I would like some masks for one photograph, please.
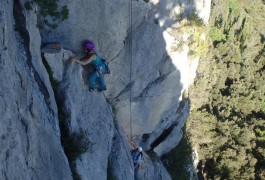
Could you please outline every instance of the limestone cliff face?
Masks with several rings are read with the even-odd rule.
[[[106,76],[107,86],[106,95],[116,110],[115,114],[118,122],[128,135],[130,132],[130,125],[132,122],[132,133],[137,143],[141,143],[147,151],[152,148],[152,143],[167,129],[179,123],[177,111],[179,103],[182,99],[182,93],[187,89],[194,79],[196,69],[198,62],[198,58],[192,61],[189,60],[188,55],[189,49],[186,44],[181,52],[174,49],[179,43],[178,35],[181,39],[182,34],[176,34],[174,30],[182,28],[179,21],[176,17],[181,12],[184,18],[195,12],[207,23],[209,16],[210,6],[211,0],[206,0],[188,1],[170,0],[160,1],[154,0],[147,3],[143,1],[116,0],[111,3],[108,1],[94,1],[81,1],[69,2],[70,18],[64,23],[52,34],[46,34],[43,31],[43,42],[56,41],[62,42],[65,48],[69,49],[75,52],[80,56],[81,42],[85,39],[92,39],[96,44],[98,53],[110,62],[111,74]],[[148,135],[146,140],[141,138],[143,134]],[[130,54],[130,45],[132,45],[132,51]],[[130,7],[132,10],[132,15],[130,15]],[[85,11],[80,11],[80,9],[85,9]],[[132,68],[130,65],[132,58]],[[131,68],[133,72],[129,73]],[[188,108],[186,114],[190,111]],[[169,151],[169,148],[163,152]],[[181,113],[186,117],[185,113]]]
[[[91,147],[76,160],[76,170],[82,179],[89,180],[107,179],[110,174],[117,179],[172,179],[159,159],[154,160],[144,153],[144,160],[138,174],[134,173],[130,156],[130,124],[132,124],[132,135],[135,143],[141,144],[145,150],[153,150],[159,157],[177,145],[182,135],[182,127],[189,113],[189,101],[182,98],[183,91],[188,89],[194,77],[198,59],[191,62],[188,58],[188,46],[184,44],[182,51],[176,51],[174,47],[179,43],[174,33],[176,28],[181,28],[176,15],[181,7],[185,7],[183,12],[185,16],[191,12],[192,7],[196,7],[199,15],[207,22],[210,1],[199,0],[187,2],[183,0],[152,0],[148,3],[142,0],[137,1],[123,0],[78,0],[74,1],[66,0],[59,1],[59,5],[67,5],[69,12],[69,19],[59,25],[58,29],[49,34],[46,30],[41,30],[41,37],[36,26],[36,7],[27,12],[23,5],[26,1],[12,0],[14,1],[2,0],[0,4],[0,26],[2,30],[0,37],[0,73],[2,82],[0,86],[0,113],[1,117],[0,126],[1,147],[0,151],[1,169],[0,179],[16,179],[20,177],[27,179],[72,179],[69,165],[60,142],[60,132],[58,122],[58,109],[62,109],[63,116],[70,133],[78,132],[81,128],[91,143]],[[85,39],[91,39],[96,43],[98,53],[109,61],[111,74],[106,76],[107,91],[103,93],[90,93],[82,75],[84,70],[81,66],[67,60],[70,55],[76,53],[80,58],[82,54],[81,42]],[[41,42],[59,42],[63,44],[64,49],[54,52],[43,51],[43,59],[53,71],[53,77],[58,83],[56,99],[46,70],[42,61],[40,49]],[[129,15],[132,8],[132,16]]]
[[[55,67],[53,70],[54,74],[61,74],[64,76],[55,76],[59,84],[58,98],[60,102],[60,106],[63,107],[64,118],[63,120],[68,122],[68,127],[71,133],[78,132],[81,128],[91,143],[91,144],[88,150],[80,157],[78,159],[76,163],[78,173],[82,179],[106,179],[107,177],[108,157],[111,150],[114,127],[111,110],[102,93],[90,93],[87,87],[84,85],[81,74],[82,68],[76,64],[66,61],[71,53],[68,51],[63,51],[56,54],[44,53],[45,58],[51,67]],[[61,68],[57,69],[54,63],[61,64]],[[129,168],[130,161],[127,162]]]
[[[42,63],[40,53],[40,46],[41,40],[38,29],[36,27],[36,16],[30,12],[26,14],[19,1],[2,0],[0,3],[0,25],[1,29],[0,38],[0,77],[1,81],[0,88],[0,159],[0,179],[44,179],[71,179],[71,174],[67,159],[60,144],[60,133],[57,116],[57,109],[53,93],[47,73]]]

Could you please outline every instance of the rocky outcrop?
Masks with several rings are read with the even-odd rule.
[[[153,158],[155,159],[150,159],[148,156],[144,155],[144,160],[141,164],[140,168],[139,169],[135,171],[135,180],[154,180],[152,179],[159,180],[171,180],[171,178],[169,174],[165,168],[160,160],[154,157]]]
[[[67,60],[71,53],[71,51],[63,50],[56,53],[44,53],[44,56],[50,67],[55,67],[55,64],[63,65],[63,68],[57,68],[53,69],[54,79],[59,74],[63,74],[63,78],[58,83],[60,88],[58,95],[58,97],[63,104],[60,104],[63,108],[66,115],[69,128],[72,134],[82,128],[91,142],[91,148],[89,148],[87,152],[81,155],[76,162],[77,166],[77,171],[82,179],[104,179],[110,175],[116,179],[134,179],[134,175],[140,179],[157,179],[159,177],[170,177],[160,161],[152,162],[149,157],[145,155],[144,162],[141,166],[141,171],[134,174],[129,147],[123,131],[116,122],[116,125],[113,124],[112,113],[111,109],[105,100],[104,94],[95,92],[93,93],[89,92],[87,87],[82,80],[82,72],[85,70],[73,63]]]
[[[128,115],[132,113],[133,132],[133,136],[141,136],[144,134],[150,134],[150,136],[157,136],[153,132],[164,127],[163,123],[171,123],[176,117],[171,115],[176,113],[181,98],[181,94],[192,83],[198,62],[198,59],[191,62],[188,57],[189,48],[185,44],[182,51],[175,51],[174,46],[178,41],[177,36],[172,35],[175,28],[181,28],[177,14],[181,13],[183,18],[189,17],[194,13],[196,13],[207,22],[208,14],[211,0],[204,0],[190,1],[168,0],[162,1],[152,0],[148,3],[141,1],[126,1],[116,0],[111,3],[104,1],[82,1],[72,2],[67,5],[69,9],[69,19],[60,25],[58,29],[52,34],[47,34],[43,30],[42,35],[44,42],[57,41],[62,42],[65,48],[75,52],[81,57],[81,42],[85,39],[89,38],[95,42],[99,54],[110,61],[111,75],[107,78],[108,89],[106,93],[107,98],[111,99],[112,103],[117,109],[116,115],[118,121],[128,134],[129,126]],[[130,100],[128,99],[132,99],[131,112],[129,112]],[[86,9],[86,11],[79,11],[79,9]],[[132,67],[129,66],[132,60]],[[130,67],[132,71],[130,75]]]
[[[118,123],[124,130],[126,134],[130,135],[131,131],[135,141],[143,146],[145,150],[155,149],[159,156],[169,151],[178,143],[182,136],[182,132],[181,128],[189,112],[189,108],[179,111],[179,103],[181,102],[183,93],[193,81],[198,63],[198,58],[190,61],[188,56],[189,50],[186,42],[187,38],[183,37],[184,41],[183,49],[177,52],[175,47],[180,43],[178,36],[182,38],[182,34],[176,34],[175,29],[182,28],[179,20],[176,15],[181,12],[183,19],[197,13],[205,21],[207,21],[207,13],[202,13],[207,8],[208,13],[210,1],[184,1],[171,0],[159,1],[153,0],[148,3],[141,1],[124,1],[116,0],[112,4],[105,1],[89,1],[90,3],[80,1],[68,4],[70,15],[68,20],[60,25],[58,29],[52,34],[46,34],[44,30],[42,34],[44,42],[57,41],[62,42],[65,48],[74,51],[80,57],[82,56],[81,49],[81,42],[85,39],[92,39],[95,43],[98,51],[100,55],[107,59],[110,63],[111,74],[106,77],[107,87],[106,96],[111,103],[115,108],[115,115]],[[164,139],[164,144],[160,139],[170,128],[169,140]],[[79,11],[79,9],[86,9],[86,11]],[[162,145],[156,144],[158,141]]]
[[[137,173],[133,172],[132,163],[130,157],[130,148],[126,142],[126,137],[133,136],[134,141],[143,146],[145,150],[154,150],[158,156],[162,156],[175,146],[181,138],[182,133],[181,129],[189,112],[189,104],[180,105],[183,92],[188,89],[194,77],[198,59],[191,62],[188,58],[189,47],[184,43],[182,51],[177,51],[173,48],[180,43],[174,34],[176,28],[180,27],[179,20],[175,17],[180,7],[184,7],[183,17],[187,16],[192,13],[193,7],[197,7],[198,14],[207,22],[208,15],[203,10],[208,6],[210,1],[158,0],[143,1],[117,0],[110,2],[106,0],[97,1],[93,0],[60,1],[59,5],[67,4],[69,11],[69,19],[59,25],[58,29],[48,34],[46,30],[41,30],[41,37],[36,27],[37,21],[36,13],[39,9],[32,4],[32,10],[25,10],[23,5],[26,1],[15,0],[11,1],[3,0],[0,4],[0,26],[2,30],[0,37],[0,77],[2,81],[0,92],[0,113],[1,117],[0,126],[1,147],[0,152],[0,179],[20,179],[72,179],[71,172],[60,141],[60,136],[63,132],[59,130],[58,115],[67,127],[70,135],[80,131],[84,132],[90,143],[89,149],[75,160],[75,170],[83,180],[107,179],[109,168],[113,177],[120,179],[170,179],[170,176],[159,159],[151,159],[145,154],[141,167]],[[99,92],[90,93],[86,84],[86,77],[83,77],[83,67],[67,60],[70,55],[75,53],[78,57],[82,56],[81,42],[88,38],[95,42],[99,54],[108,60],[111,71],[110,75],[106,76],[107,90],[104,94]],[[43,57],[40,52],[41,41],[45,43],[54,42],[61,42],[64,48],[52,52],[43,50]],[[55,83],[56,87],[51,87],[51,82]],[[48,64],[47,71],[43,64]],[[54,77],[49,80],[49,75]],[[115,124],[113,118],[115,114]]]
[[[181,139],[183,134],[182,130],[181,130],[185,123],[188,117],[190,110],[189,104],[190,105],[189,101],[185,99],[183,102],[181,102],[177,112],[177,117],[175,121],[161,134],[167,137],[164,137],[160,135],[162,139],[161,142],[162,143],[159,143],[157,147],[152,147],[154,148],[154,152],[160,157],[165,154],[169,152],[172,149],[177,146]],[[159,139],[160,138],[156,139],[159,140]],[[155,143],[152,144],[155,145]]]
[[[125,180],[123,179],[130,180],[134,180],[134,174],[133,165],[131,160],[131,156],[129,146],[125,137],[123,132],[120,131],[123,131],[119,127],[117,123],[115,123],[114,136],[113,135],[112,147],[111,152],[109,158],[109,172],[114,179],[119,180]]]
[[[59,87],[58,94],[58,98],[61,103],[58,105],[63,107],[64,118],[63,120],[68,122],[68,127],[71,133],[77,132],[81,129],[88,138],[90,142],[90,146],[88,150],[77,159],[76,164],[78,173],[82,179],[106,179],[107,177],[108,158],[111,149],[114,126],[110,108],[102,93],[90,93],[87,86],[84,85],[82,78],[82,67],[74,63],[67,60],[69,58],[70,52],[62,49],[62,52],[51,54],[45,53],[44,56],[51,68],[58,64],[64,68],[52,68],[56,79],[58,80]],[[58,74],[63,74],[62,79],[58,77]]]
[[[20,1],[16,0],[12,1],[6,0],[0,1],[0,25],[1,29],[0,38],[0,78],[2,83],[0,85],[0,135],[1,139],[0,144],[1,147],[0,152],[0,179],[72,179],[70,169],[65,155],[60,142],[60,134],[57,115],[57,108],[52,90],[47,73],[42,63],[39,49],[40,45],[40,36],[36,24],[36,16],[32,13],[25,13]]]
[[[82,53],[82,49],[81,44],[84,39],[92,39],[96,45],[98,53],[103,55],[109,60],[115,58],[123,48],[130,27],[130,23],[129,10],[131,1],[127,0],[112,0],[111,2],[107,0],[96,1],[96,0],[78,0],[74,1],[60,1],[59,3],[62,5],[67,5],[69,12],[69,17],[66,21],[61,23],[57,29],[51,33],[47,33],[47,31],[42,31],[42,38],[43,42],[59,42],[63,43],[64,48],[73,51],[79,55]],[[133,15],[133,24],[137,24],[139,25],[148,12],[147,10],[148,4],[142,1],[132,1]]]

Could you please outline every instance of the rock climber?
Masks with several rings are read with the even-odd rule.
[[[90,64],[92,65],[93,69],[93,71],[88,75],[88,79],[89,91],[91,92],[95,90],[96,89],[100,92],[107,89],[106,88],[106,87],[104,79],[103,74],[109,74],[109,69],[107,65],[106,60],[102,59],[100,56],[99,57],[95,51],[95,45],[92,41],[88,40],[85,40],[83,44],[83,48],[87,55],[83,60],[79,60],[75,57],[77,56],[70,56],[70,58],[69,59],[80,64],[84,66]]]
[[[134,164],[134,168],[139,168],[139,164],[142,159],[143,155],[142,151],[142,147],[138,147],[138,148],[131,150],[131,154],[133,163]]]

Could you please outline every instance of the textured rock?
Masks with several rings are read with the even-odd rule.
[[[43,52],[44,57],[52,71],[53,75],[53,77],[56,81],[61,82],[63,78],[64,74],[65,63],[70,63],[70,62],[66,60],[70,55],[73,55],[73,53],[69,51],[62,49],[62,50],[51,53],[46,53],[48,52],[44,51]],[[65,59],[65,61],[62,60]]]
[[[106,179],[107,175],[108,157],[111,149],[114,127],[111,110],[110,107],[106,101],[103,93],[93,92],[94,93],[89,92],[88,87],[84,85],[82,78],[82,67],[73,62],[69,62],[67,59],[71,53],[63,49],[60,53],[44,54],[46,58],[47,62],[61,61],[55,63],[63,64],[64,68],[57,68],[53,65],[51,65],[54,75],[59,74],[63,74],[63,78],[59,84],[60,88],[58,95],[61,103],[59,105],[63,107],[65,116],[71,133],[78,132],[80,128],[84,131],[91,143],[91,147],[76,161],[77,171],[83,180],[91,180]]]
[[[124,134],[117,124],[115,126],[111,152],[109,158],[109,164],[111,172],[112,175],[114,179],[119,180],[134,180],[134,173],[129,146],[125,137],[124,138]]]
[[[108,89],[107,94],[110,98],[113,98],[113,103],[117,109],[116,114],[118,121],[128,134],[130,130],[130,112],[132,126],[133,136],[141,136],[144,134],[149,134],[149,138],[154,140],[159,137],[163,130],[169,127],[176,118],[176,111],[181,98],[182,92],[187,89],[191,82],[192,71],[195,72],[196,68],[192,68],[191,64],[188,58],[188,47],[185,45],[183,51],[179,52],[173,50],[171,45],[175,43],[175,39],[170,33],[170,28],[179,22],[172,15],[175,6],[179,6],[178,1],[167,0],[162,2],[157,3],[153,2],[150,12],[149,18],[142,22],[142,24],[132,32],[132,70],[131,79],[132,83],[130,85],[130,61],[130,54],[128,54],[129,44],[126,44],[124,49],[116,60],[111,62],[110,66],[113,73],[108,77],[108,82],[112,82],[113,85]],[[131,112],[130,111],[130,93],[132,97]],[[150,149],[149,145],[144,143],[145,149]]]
[[[76,51],[80,56],[81,44],[82,40],[88,38],[94,40],[101,55],[110,61],[111,75],[106,77],[107,85],[107,89],[106,96],[111,99],[117,110],[117,120],[125,130],[125,132],[129,132],[129,106],[130,93],[132,96],[132,117],[134,136],[140,136],[143,134],[151,134],[159,129],[161,122],[165,122],[165,118],[170,123],[176,118],[171,116],[176,110],[181,99],[181,94],[191,83],[195,73],[196,67],[188,59],[188,48],[184,45],[184,50],[180,52],[176,52],[172,47],[177,39],[170,34],[170,30],[178,24],[178,20],[175,15],[175,9],[180,6],[184,6],[184,12],[187,15],[192,13],[195,5],[193,1],[183,1],[173,0],[157,1],[153,0],[148,3],[141,1],[132,1],[132,31],[128,31],[130,25],[129,23],[130,1],[125,1],[115,0],[115,2],[109,3],[102,1],[91,1],[86,2],[82,1],[68,3],[68,7],[70,11],[69,18],[66,22],[62,23],[54,33],[50,34],[43,33],[43,38],[44,42],[55,41],[63,42],[64,47]],[[130,76],[130,61],[131,57],[133,61],[132,73]],[[129,53],[130,41],[132,39],[132,54]],[[199,1],[196,1],[202,12],[202,8]],[[120,11],[114,11],[118,6]],[[86,9],[86,11],[79,11],[79,9]],[[117,27],[112,25],[117,23]]]
[[[42,62],[40,51],[41,37],[39,31],[36,26],[37,22],[37,17],[34,11],[27,11],[27,13],[25,13],[25,24],[27,32],[23,30],[18,30],[18,29],[22,29],[23,16],[18,13],[14,13],[15,18],[18,23],[16,23],[16,27],[22,37],[22,40],[24,43],[25,50],[28,57],[27,58],[27,65],[31,64],[34,70],[35,71],[39,72],[37,76],[34,72],[34,77],[37,83],[41,88],[42,93],[45,95],[46,103],[48,103],[56,118],[58,116],[57,113],[57,108],[52,87],[51,87],[49,78],[45,68]],[[59,128],[58,121],[54,121],[54,127],[57,127],[56,131],[59,135]],[[21,1],[21,8],[25,7],[24,6],[25,1]],[[25,47],[26,43],[29,48]],[[16,0],[14,0],[14,2],[19,2]],[[34,5],[33,8],[37,8]],[[25,9],[21,10],[25,12]],[[31,59],[31,62],[29,62],[29,59]],[[14,3],[17,4],[19,3]]]
[[[165,140],[156,147],[154,148],[154,152],[160,157],[166,153],[167,153],[172,149],[177,146],[183,135],[182,128],[184,125],[188,117],[190,110],[189,105],[189,101],[186,101],[182,103],[185,104],[181,107],[177,113],[177,115],[176,124],[172,125],[174,126],[173,129]]]
[[[39,49],[40,45],[40,37],[35,23],[36,18],[33,12],[25,15],[19,0],[10,1],[4,0],[0,2],[0,26],[2,30],[0,34],[0,78],[2,83],[0,85],[0,135],[1,139],[0,144],[0,179],[72,179],[70,169],[62,148],[60,142],[57,114],[57,108],[47,73],[42,63]],[[31,21],[32,25],[26,19]],[[34,38],[34,41],[30,38]]]
[[[110,1],[104,0],[79,0],[75,1],[61,0],[60,5],[68,4],[69,12],[69,19],[61,24],[58,29],[50,33],[42,30],[42,39],[43,43],[54,42],[61,42],[66,49],[71,50],[81,57],[81,42],[87,38],[91,39],[95,42],[98,52],[110,62],[111,75],[106,76],[107,89],[105,93],[90,93],[82,76],[83,70],[80,66],[66,60],[72,52],[60,48],[59,51],[44,52],[44,57],[53,72],[54,79],[59,82],[58,103],[59,107],[63,112],[71,133],[76,132],[82,129],[92,144],[89,150],[76,161],[77,171],[83,180],[107,179],[108,160],[112,167],[112,174],[118,179],[133,179],[133,173],[128,155],[129,151],[123,133],[130,135],[130,126],[132,122],[132,135],[137,142],[142,144],[145,150],[153,148],[158,155],[162,155],[176,145],[181,135],[181,129],[188,111],[184,107],[182,116],[178,113],[179,105],[183,91],[189,87],[194,77],[198,59],[192,62],[188,61],[188,48],[185,44],[182,52],[175,51],[173,47],[179,41],[172,34],[172,30],[179,25],[175,15],[181,3],[184,7],[184,16],[192,13],[193,6],[197,6],[198,15],[207,21],[210,1],[201,1],[167,0],[163,1],[151,0],[148,4],[143,1],[117,0]],[[26,0],[1,0],[0,5],[0,26],[2,30],[0,36],[0,76],[2,83],[0,87],[0,138],[0,161],[0,179],[72,179],[68,163],[60,143],[60,134],[58,122],[58,112],[53,91],[40,54],[40,36],[36,26],[37,19],[35,13],[38,9],[33,6],[33,11],[27,11],[22,7]],[[146,154],[141,167],[136,175],[138,179],[170,179],[169,175],[159,160],[151,161]],[[115,113],[119,126],[115,128],[110,107],[105,98],[104,94],[116,109]],[[159,140],[163,133],[173,127],[171,134],[160,143]],[[132,16],[130,16],[130,5],[132,5]]]
[[[202,20],[203,20],[205,24],[207,24],[210,16],[211,6],[211,0],[196,0],[195,3],[196,11],[200,18],[202,18]]]
[[[171,180],[171,178],[167,171],[160,160],[156,159],[157,160],[151,160],[148,156],[144,155],[144,160],[141,162],[139,170],[135,172],[135,180]]]
[[[81,46],[81,42],[85,39],[92,39],[95,43],[97,47],[98,52],[108,59],[112,59],[119,54],[120,50],[124,47],[124,42],[130,25],[129,22],[129,6],[131,1],[127,0],[112,0],[111,2],[107,0],[79,0],[71,1],[63,0],[59,2],[63,5],[67,4],[69,11],[69,19],[64,22],[60,24],[59,28],[52,33],[46,33],[44,30],[42,33],[42,38],[43,42],[61,42],[65,48],[70,50],[80,55],[82,49]],[[133,8],[133,24],[139,24],[146,15],[148,11],[146,11],[148,4],[142,1],[132,1]]]
[[[179,115],[176,113],[184,91],[188,89],[194,78],[199,59],[196,59],[191,62],[188,58],[189,47],[184,44],[182,51],[176,51],[174,48],[179,42],[177,35],[172,35],[172,31],[177,27],[180,28],[179,21],[176,17],[176,12],[180,6],[184,7],[183,18],[191,15],[196,7],[195,11],[202,17],[207,19],[206,14],[200,14],[206,6],[204,2],[207,2],[207,9],[210,1],[192,1],[166,0],[164,1],[152,0],[148,4],[143,1],[132,1],[132,26],[130,30],[130,20],[129,15],[130,1],[126,1],[116,0],[113,2],[89,0],[85,1],[81,1],[69,2],[68,7],[70,11],[69,19],[60,25],[58,29],[52,34],[47,34],[43,31],[42,35],[44,42],[61,42],[65,48],[74,51],[81,57],[81,42],[87,38],[92,39],[95,43],[99,53],[110,62],[111,75],[106,76],[107,87],[106,96],[116,108],[115,115],[119,124],[125,131],[125,133],[130,134],[130,124],[132,124],[132,134],[137,142],[142,144],[146,150],[152,148],[152,144],[169,128],[174,124]],[[79,89],[82,83],[77,84],[80,79],[81,70],[79,69],[79,76],[73,75],[78,71],[73,66],[65,71],[66,77],[72,74],[69,78],[63,78],[62,83],[69,82],[75,83],[70,91],[79,94],[78,96],[85,96],[83,92],[80,94]],[[71,97],[67,94],[65,105],[69,107],[74,114],[82,114],[69,106],[79,106],[81,109],[84,104],[80,101],[78,105],[69,99],[79,99],[76,97]],[[168,143],[167,150],[163,149],[157,150],[162,147],[157,145],[156,151],[160,153],[169,151],[169,147],[173,147],[180,138],[181,132],[181,128],[175,128],[174,132],[177,140],[172,146]],[[69,93],[68,85],[63,85],[63,92]],[[143,134],[147,135],[147,139],[141,138]],[[80,122],[76,122],[75,126],[79,126]],[[130,54],[130,46],[132,49],[132,54]],[[86,11],[80,11],[80,9],[86,9]],[[130,67],[133,73],[130,74]],[[132,68],[130,65],[132,59]],[[71,117],[72,120],[77,117]]]
[[[165,0],[166,1],[151,1],[151,7],[149,15],[127,38],[124,48],[116,59],[110,62],[110,66],[113,73],[109,76],[108,81],[112,83],[107,92],[107,96],[113,99],[113,103],[117,110],[116,114],[118,121],[128,134],[130,131],[130,124],[132,124],[132,133],[137,139],[144,134],[148,134],[149,139],[149,143],[141,142],[146,150],[150,149],[151,142],[160,136],[162,132],[170,126],[177,117],[176,112],[182,98],[182,94],[190,85],[193,81],[198,63],[198,58],[190,61],[188,57],[189,47],[184,44],[182,51],[176,51],[174,46],[178,41],[177,36],[172,33],[176,27],[181,28],[175,14],[175,7],[184,6],[184,16],[192,15],[196,1],[187,1]],[[132,36],[132,54],[128,54],[130,46],[129,42]],[[130,58],[132,58],[132,68],[130,65]],[[129,74],[131,67],[132,69],[132,74]],[[180,33],[178,36],[182,36]]]

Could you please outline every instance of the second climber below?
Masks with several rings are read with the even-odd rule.
[[[106,60],[102,59],[100,56],[99,57],[95,51],[95,45],[92,41],[88,40],[85,40],[83,44],[83,48],[87,55],[86,56],[82,61],[77,59],[75,56],[71,56],[69,59],[82,65],[86,65],[91,64],[93,68],[93,71],[88,75],[88,79],[89,91],[91,92],[95,90],[96,89],[100,92],[106,90],[106,85],[104,79],[103,74],[109,74],[109,69],[107,65]]]
[[[142,159],[143,155],[142,151],[142,147],[138,147],[138,148],[131,150],[131,154],[133,163],[135,169],[138,168],[139,168],[140,162]]]

